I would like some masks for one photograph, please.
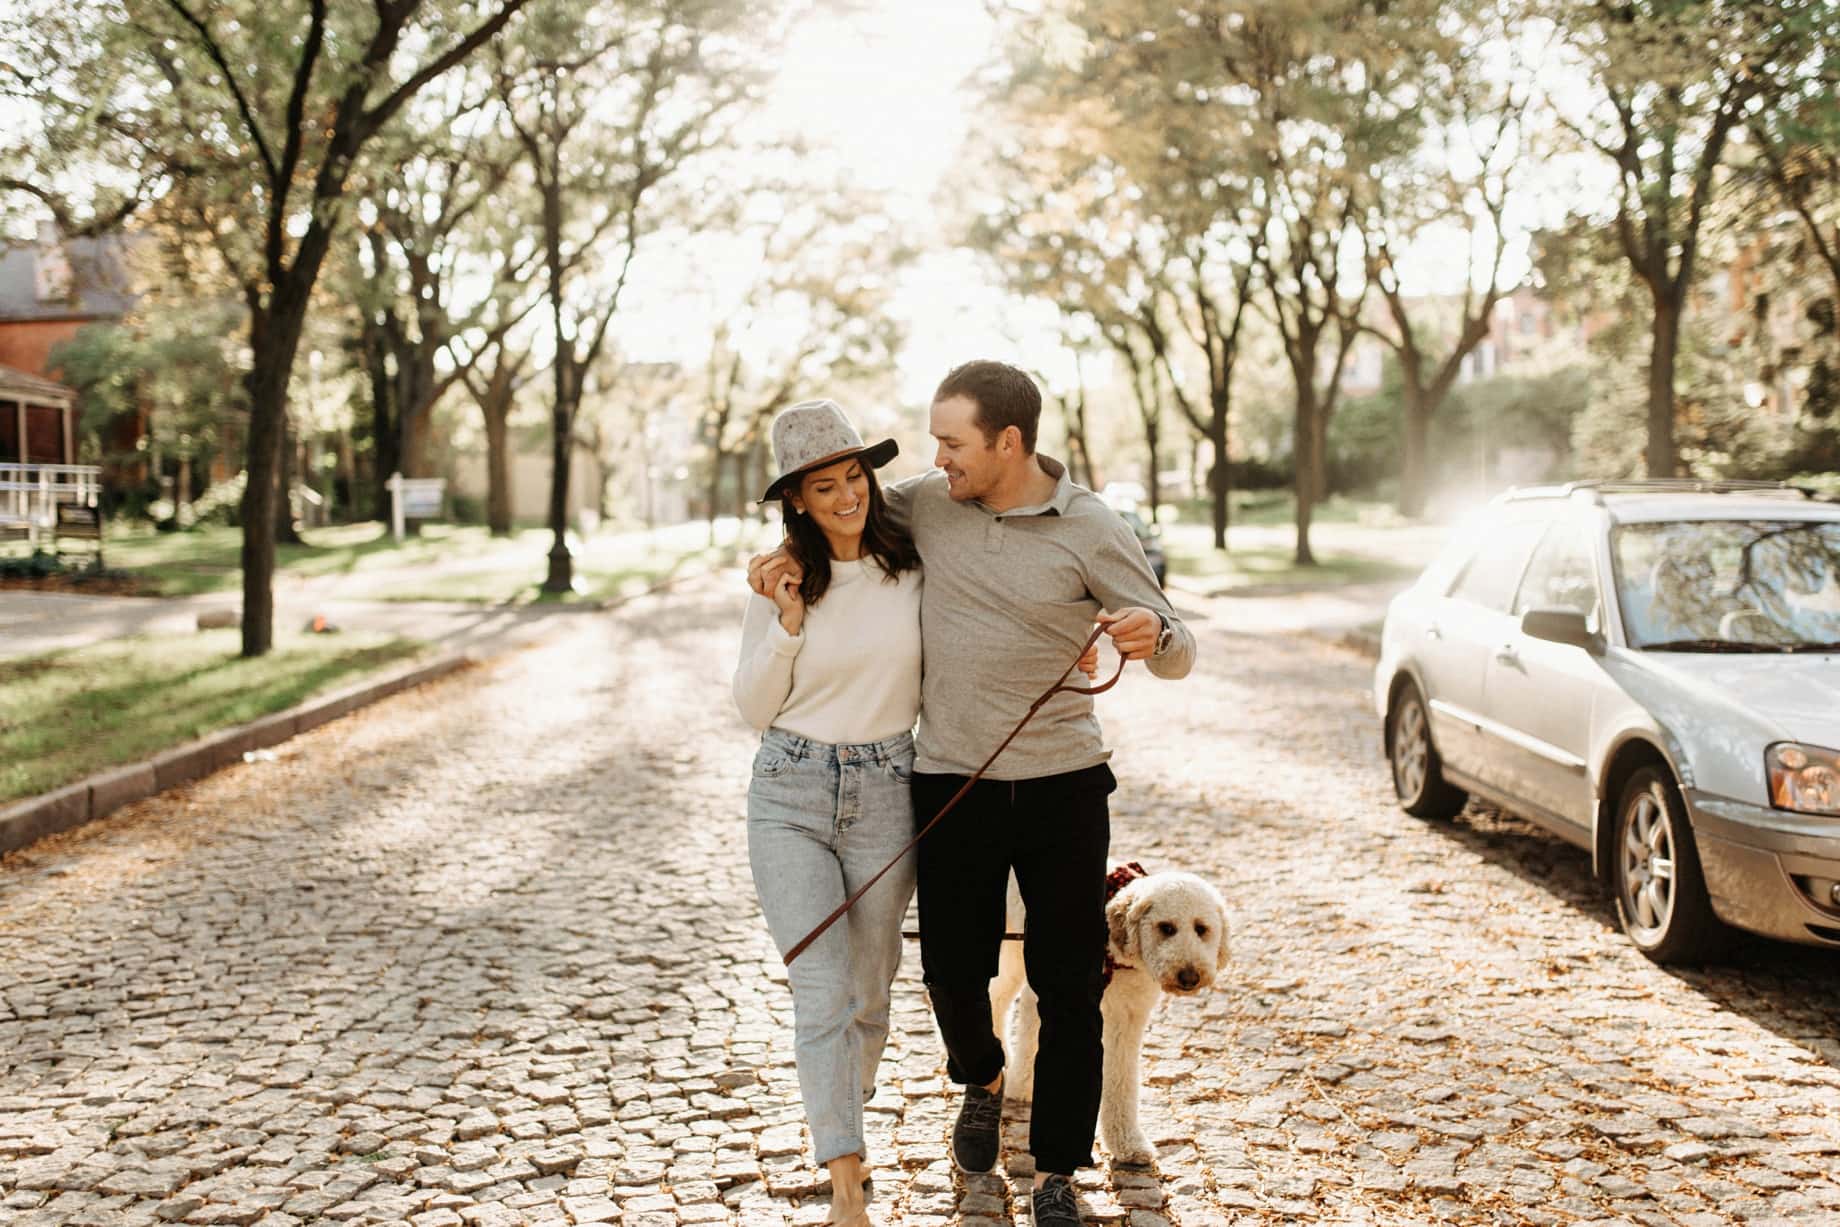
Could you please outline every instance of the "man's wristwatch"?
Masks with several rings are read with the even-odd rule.
[[[1158,657],[1164,655],[1173,645],[1175,638],[1173,629],[1165,616],[1158,611],[1157,615],[1161,624],[1161,629],[1156,640],[1152,655]]]

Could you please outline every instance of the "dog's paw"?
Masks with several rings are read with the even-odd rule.
[[[1156,1156],[1155,1148],[1146,1135],[1139,1132],[1119,1145],[1114,1146],[1107,1142],[1113,1166],[1132,1167],[1148,1167],[1154,1164]]]

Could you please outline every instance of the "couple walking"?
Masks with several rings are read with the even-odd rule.
[[[749,564],[750,600],[733,692],[743,715],[763,733],[748,792],[748,850],[762,911],[783,954],[888,862],[961,787],[1086,641],[1096,620],[1124,658],[1144,660],[1157,677],[1182,678],[1194,662],[1194,639],[1169,608],[1129,526],[1035,446],[1041,395],[1029,375],[1006,364],[978,360],[953,369],[938,388],[929,411],[936,469],[882,489],[873,473],[897,453],[893,439],[866,447],[837,404],[821,400],[789,408],[773,424],[777,477],[762,498],[782,501],[786,544]],[[1089,1164],[1100,1096],[1109,795],[1116,785],[1090,697],[1059,693],[1046,704],[960,804],[884,879],[790,965],[798,1074],[816,1160],[830,1169],[833,1224],[866,1225],[869,1178],[862,1119],[888,1032],[890,985],[901,957],[901,921],[918,879],[923,973],[954,1081],[964,1087],[951,1150],[961,1171],[988,1172],[997,1162],[1005,1063],[988,996],[1004,935],[1007,883],[1013,869],[1029,914],[1024,963],[1042,1016],[1029,1146],[1036,1166],[1033,1218],[1042,1227],[1078,1224],[1071,1174]]]

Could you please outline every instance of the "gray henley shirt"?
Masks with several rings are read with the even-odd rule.
[[[1075,658],[1100,611],[1139,605],[1162,614],[1175,633],[1168,651],[1145,662],[1156,677],[1176,680],[1190,672],[1195,656],[1195,638],[1171,610],[1129,525],[1097,496],[1072,482],[1061,463],[1038,453],[1037,462],[1058,484],[1045,504],[996,512],[976,501],[952,501],[943,471],[935,470],[884,488],[891,517],[912,531],[926,571],[921,613],[924,662],[915,769],[930,773],[971,775]],[[986,779],[1030,779],[1088,768],[1110,758],[1089,696],[1061,694],[1048,701],[992,766]],[[1087,684],[1077,672],[1070,682]]]

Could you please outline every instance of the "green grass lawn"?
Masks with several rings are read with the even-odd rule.
[[[1180,503],[1177,517],[1162,524],[1162,537],[1172,573],[1187,589],[1212,595],[1232,591],[1306,589],[1409,578],[1423,569],[1425,529],[1407,524],[1388,504],[1334,497],[1318,507],[1313,518],[1312,545],[1317,563],[1300,567],[1295,560],[1294,499],[1288,491],[1267,492],[1236,492],[1229,522],[1228,552],[1213,549],[1210,505],[1197,502]]]
[[[1224,553],[1212,549],[1211,532],[1204,528],[1194,535],[1180,530],[1188,526],[1176,526],[1176,531],[1165,530],[1164,542],[1172,573],[1187,589],[1213,595],[1236,589],[1325,587],[1408,578],[1418,573],[1422,567],[1362,555],[1314,550],[1318,562],[1313,566],[1298,566],[1292,545],[1236,547]]]
[[[751,543],[759,525],[736,526],[729,521],[711,547],[707,525],[695,523],[647,532],[605,533],[571,544],[576,585],[574,593],[562,598],[541,592],[552,536],[547,530],[528,529],[497,539],[480,526],[429,524],[397,546],[383,525],[366,523],[306,530],[306,546],[277,546],[277,570],[280,581],[314,581],[340,598],[398,601],[450,601],[507,604],[560,600],[597,600],[629,594],[671,577],[726,562]],[[240,529],[214,526],[178,533],[137,532],[110,540],[108,565],[134,575],[147,595],[179,596],[236,589],[240,584]]]
[[[95,772],[145,758],[199,736],[277,712],[370,671],[415,655],[422,647],[413,641],[377,635],[279,636],[273,652],[254,660],[239,657],[238,630],[122,639],[0,663],[0,804],[60,787]]]
[[[1295,519],[1295,495],[1288,489],[1230,491],[1229,523],[1235,526],[1292,526]],[[1357,524],[1372,527],[1397,527],[1407,523],[1391,503],[1370,499],[1351,498],[1337,493],[1314,508],[1313,525],[1342,525]],[[1205,499],[1189,499],[1165,504],[1164,515],[1174,514],[1178,522],[1211,525],[1211,502]]]

